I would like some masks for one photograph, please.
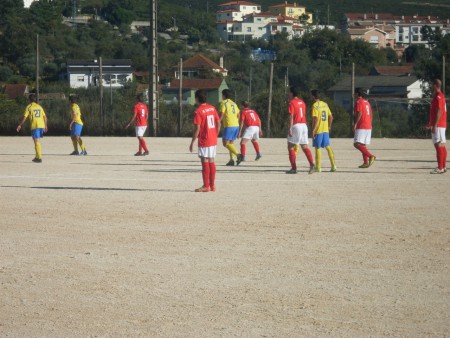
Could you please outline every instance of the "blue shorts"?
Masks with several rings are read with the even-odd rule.
[[[39,128],[31,130],[32,138],[34,139],[38,139],[43,138],[44,134],[44,128]]]
[[[227,127],[223,129],[222,139],[226,141],[233,141],[237,139],[239,132],[239,127]]]
[[[329,133],[328,132],[324,133],[316,134],[313,141],[313,147],[318,148],[324,148],[328,146],[330,146],[330,142]]]
[[[77,123],[73,123],[72,126],[71,132],[71,136],[81,136],[81,134],[83,126]]]

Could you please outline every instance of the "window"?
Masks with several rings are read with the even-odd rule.
[[[84,82],[85,80],[84,76],[77,76],[77,82]]]
[[[247,32],[251,32],[252,31],[251,27],[247,27]]]
[[[283,27],[282,30],[282,32],[287,32],[287,27]]]
[[[261,22],[263,20],[261,18],[257,18],[257,21]]]
[[[370,43],[378,43],[379,41],[379,36],[371,36],[370,39]]]
[[[261,31],[263,30],[263,27],[259,27],[258,30]]]

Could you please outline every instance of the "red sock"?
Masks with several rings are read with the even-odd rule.
[[[146,151],[144,152],[149,152],[144,138],[142,138],[141,141],[142,148]]]
[[[291,165],[291,166],[293,170],[297,170],[296,162],[296,158],[295,149],[290,149],[289,152],[289,158]]]
[[[259,156],[260,153],[260,150],[259,145],[257,141],[252,141],[252,143],[256,152]]]
[[[307,158],[310,165],[311,166],[315,165],[314,164],[314,162],[312,154],[309,148],[304,148],[306,149],[302,149]]]
[[[442,170],[441,165],[441,153],[442,155],[440,148],[438,144],[435,144],[436,153],[436,157],[438,166],[438,169]]]
[[[215,162],[211,162],[209,163],[210,173],[210,183],[211,187],[214,187],[215,185],[216,167]]]
[[[210,166],[209,162],[202,162],[202,170],[203,184],[205,188],[209,188],[210,186]]]
[[[359,144],[358,143],[357,148],[363,155],[364,163],[367,164],[369,158],[373,157],[373,156],[368,150],[365,145],[361,144]]]
[[[444,150],[442,151],[443,155],[442,164],[443,164],[443,168],[446,168],[447,156],[447,150],[445,146],[441,148]]]
[[[241,155],[245,157],[246,155],[246,144],[242,143],[241,146]]]
[[[142,144],[141,139],[138,139],[139,143],[139,153],[142,153]]]

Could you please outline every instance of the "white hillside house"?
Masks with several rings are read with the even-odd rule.
[[[39,0],[24,0],[24,6],[25,8],[29,8],[33,2],[37,1]]]
[[[100,86],[100,65],[98,60],[67,60],[67,77],[71,88],[85,88]],[[115,60],[103,60],[102,69],[102,85],[106,87],[117,88],[121,88],[127,83],[133,81],[133,74],[134,70],[131,64],[131,60],[125,59],[119,59]]]
[[[216,16],[217,22],[236,21],[243,21],[244,16],[255,13],[261,13],[261,7],[260,5],[245,1],[233,1],[218,5],[218,10]]]

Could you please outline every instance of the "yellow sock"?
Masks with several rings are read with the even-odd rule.
[[[335,159],[333,151],[331,147],[332,146],[327,146],[326,149],[327,150],[331,165],[333,166],[331,167],[335,167]]]
[[[74,151],[78,152],[78,143],[76,139],[72,139],[73,147],[74,147]]]
[[[226,147],[229,150],[230,154],[230,158],[233,159],[233,155],[237,156],[239,154],[237,150],[234,145],[235,144],[227,144]]]
[[[317,168],[321,168],[321,160],[322,156],[321,149],[319,148],[315,148],[316,167]]]
[[[78,142],[82,151],[85,152],[86,150],[84,144],[84,143],[81,138],[80,138]]]
[[[35,146],[36,158],[38,159],[42,159],[42,154],[41,143],[39,142],[35,142]]]

